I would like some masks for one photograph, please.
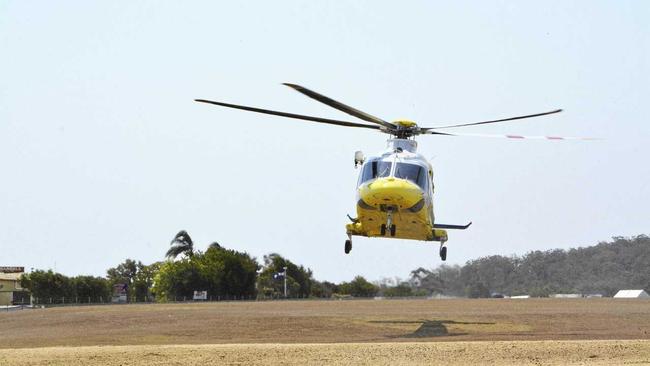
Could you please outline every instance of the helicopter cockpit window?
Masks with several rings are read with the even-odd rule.
[[[418,165],[405,163],[397,163],[395,173],[395,177],[399,178],[406,179],[415,183],[423,189],[426,189],[427,175],[427,170],[422,167]]]
[[[387,161],[370,161],[365,164],[361,175],[360,184],[373,179],[380,177],[388,177],[390,174],[392,163]]]

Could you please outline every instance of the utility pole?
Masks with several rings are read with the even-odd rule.
[[[283,278],[284,276],[284,294],[285,300],[287,297],[287,266],[285,266],[283,267],[284,271]]]

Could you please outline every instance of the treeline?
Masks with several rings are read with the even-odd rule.
[[[22,276],[20,284],[32,292],[32,296],[40,303],[85,302],[109,302],[113,295],[113,287],[117,285],[126,289],[126,302],[175,301],[192,300],[195,291],[207,291],[210,300],[285,298],[284,282],[286,274],[286,298],[333,297],[340,296],[371,297],[380,292],[380,287],[358,275],[353,281],[337,284],[325,281],[321,282],[314,279],[311,269],[298,265],[276,253],[265,255],[261,265],[247,253],[225,248],[215,242],[211,243],[205,251],[197,250],[188,232],[181,231],[174,238],[166,254],[167,260],[146,265],[139,261],[128,259],[115,267],[108,269],[106,277],[79,276],[69,277],[50,271],[36,270]]]
[[[128,302],[155,301],[175,301],[192,299],[194,291],[207,291],[210,299],[239,299],[284,298],[285,273],[288,298],[372,297],[376,296],[391,297],[426,296],[438,295],[468,297],[489,297],[497,293],[505,295],[530,295],[534,297],[543,297],[556,293],[572,293],[612,295],[622,288],[650,289],[650,239],[644,235],[631,238],[616,237],[611,241],[591,247],[565,250],[533,251],[523,256],[490,256],[469,261],[464,265],[441,265],[433,269],[419,268],[411,272],[408,279],[387,279],[372,283],[359,275],[349,282],[335,283],[315,280],[309,268],[296,264],[276,253],[265,255],[261,264],[247,253],[225,248],[215,242],[209,245],[205,251],[196,250],[188,233],[182,230],[176,236],[166,254],[167,260],[146,265],[140,262],[129,259],[113,268],[108,269],[106,277],[81,276],[69,277],[50,271],[37,270],[22,276],[22,286],[31,290],[33,296],[45,304],[50,299],[83,302],[110,301],[114,285],[126,285]]]
[[[419,269],[412,272],[410,282],[414,288],[428,292],[454,296],[487,297],[495,293],[507,295],[529,295],[533,297],[546,297],[552,294],[567,293],[613,295],[620,289],[650,289],[650,237],[642,235],[631,238],[616,237],[610,242],[604,242],[592,247],[563,250],[533,251],[523,256],[489,256],[469,261],[463,266],[451,266],[443,265],[433,270]]]
[[[78,302],[85,303],[110,301],[111,289],[107,280],[101,277],[85,276],[68,277],[61,274],[48,271],[36,270],[21,277],[21,286],[30,290],[34,297],[38,296],[37,302],[41,303],[50,302]]]

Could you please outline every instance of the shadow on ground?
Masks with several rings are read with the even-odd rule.
[[[429,320],[413,321],[387,320],[385,321],[370,321],[371,323],[398,324],[421,324],[419,328],[412,333],[396,336],[394,338],[424,338],[431,337],[454,336],[465,335],[469,333],[450,333],[445,324],[455,324],[478,325],[491,325],[496,323],[482,322],[462,322],[450,320]]]

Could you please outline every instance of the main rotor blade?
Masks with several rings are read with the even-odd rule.
[[[504,135],[482,134],[475,134],[467,133],[469,134],[459,133],[443,133],[429,130],[424,132],[424,134],[444,135],[451,136],[456,136],[479,137],[497,138],[520,139],[536,139],[551,140],[555,141],[560,140],[600,140],[599,138],[581,137],[571,137],[549,136],[534,136],[512,135]]]
[[[426,128],[422,128],[422,130],[427,130],[448,128],[469,126],[487,124],[508,121],[522,119],[537,117],[562,112],[562,109],[559,109],[547,112],[528,115],[513,117],[502,119],[478,122],[461,124],[443,126]]]
[[[366,121],[377,124],[392,129],[396,128],[397,126],[384,120],[361,111],[313,91],[299,85],[288,83],[284,83],[282,84],[288,86],[301,93],[309,97],[336,109]]]
[[[356,123],[323,118],[303,115],[283,112],[251,107],[220,102],[201,99],[195,99],[196,102],[206,103],[231,108],[238,109],[260,113],[274,115],[291,118],[305,120],[322,123],[342,126],[351,127],[357,127],[380,130],[379,126]]]

